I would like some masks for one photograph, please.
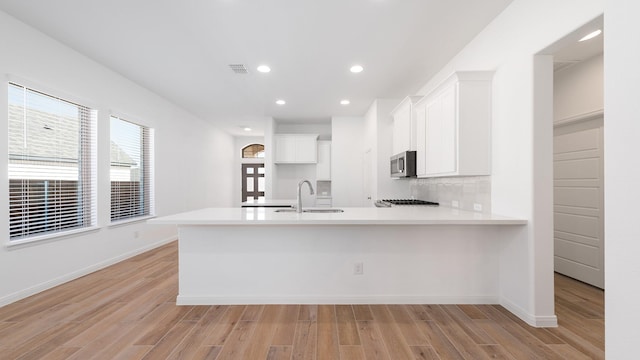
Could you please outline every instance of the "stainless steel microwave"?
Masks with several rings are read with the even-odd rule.
[[[396,178],[401,178],[416,177],[416,151],[406,151],[393,156],[390,159],[390,171],[391,177]]]

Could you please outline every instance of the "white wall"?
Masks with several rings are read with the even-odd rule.
[[[638,224],[638,205],[640,201],[640,163],[638,155],[640,151],[640,103],[639,99],[640,89],[640,42],[638,38],[638,17],[640,5],[636,0],[607,0],[605,10],[605,61],[604,65],[605,79],[605,98],[606,118],[604,130],[605,158],[605,202],[606,206],[605,229],[606,246],[605,253],[605,273],[606,355],[608,359],[628,359],[637,356],[638,331],[637,326],[640,321],[640,312],[636,309],[640,301],[640,262],[637,257],[640,252],[640,228]]]
[[[363,170],[364,142],[363,138],[364,126],[364,118],[360,117],[332,117],[332,143],[331,164],[332,186],[332,202],[333,207],[356,207],[363,206]]]
[[[242,200],[242,164],[247,163],[265,163],[266,158],[258,159],[246,159],[242,158],[242,149],[248,145],[253,144],[264,144],[265,139],[264,136],[236,136],[234,139],[234,144],[233,155],[234,159],[233,182],[233,206],[241,206]],[[267,156],[265,150],[265,157]]]
[[[395,99],[377,99],[372,104],[364,116],[365,125],[364,136],[365,141],[364,146],[365,149],[371,149],[373,159],[371,180],[373,200],[393,198],[409,198],[411,194],[411,190],[410,181],[405,179],[393,179],[390,177],[389,166],[390,157],[394,155],[392,151],[393,133],[393,120],[390,114],[393,109],[399,104],[401,100]]]
[[[231,206],[232,178],[226,175],[233,170],[232,137],[145,89],[14,19],[0,11],[0,44],[4,50],[0,59],[0,73],[5,81],[0,86],[0,114],[7,114],[7,75],[13,79],[23,79],[56,95],[77,98],[99,110],[98,138],[98,220],[99,230],[71,237],[66,237],[18,246],[0,248],[0,306],[48,288],[176,238],[176,227],[150,226],[143,222],[109,228],[109,119],[110,111],[155,129],[155,161],[156,211],[159,216],[209,206]],[[7,127],[0,126],[0,169],[4,174],[0,181],[0,188],[7,189]],[[0,227],[5,235],[4,243],[8,243],[8,206],[0,206]],[[8,204],[8,191],[0,191],[0,203]]]
[[[302,180],[309,180],[313,185],[315,193],[316,181],[316,164],[274,164],[274,171],[272,177],[272,199],[297,199],[297,185]],[[330,121],[319,123],[295,123],[274,121],[274,134],[318,134],[320,139],[327,140],[331,140],[332,132]],[[311,195],[305,184],[301,193],[304,207],[315,206],[315,195]]]
[[[554,121],[560,121],[602,110],[604,107],[604,84],[603,53],[569,67],[558,71],[554,73]]]
[[[552,325],[555,321],[553,297],[553,278],[552,197],[552,64],[550,56],[535,57],[535,54],[603,13],[604,0],[515,0],[512,4],[507,8],[420,90],[418,94],[426,94],[454,71],[475,70],[494,70],[493,89],[492,156],[492,209],[494,213],[529,219],[529,224],[526,230],[514,237],[512,242],[505,245],[501,259],[501,303],[530,323],[540,325]]]

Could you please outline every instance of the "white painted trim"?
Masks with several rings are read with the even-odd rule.
[[[41,292],[73,280],[115,264],[124,260],[174,241],[176,238],[174,234],[173,236],[163,239],[143,247],[84,268],[45,282],[19,291],[4,297],[0,298],[0,307],[4,306]]]
[[[266,297],[262,296],[231,296],[198,296],[178,295],[176,301],[177,305],[237,305],[260,304],[498,304],[498,298],[494,296],[383,296],[316,296],[312,295],[308,296],[270,296]]]
[[[555,315],[538,316],[528,313],[528,312],[507,299],[502,298],[499,304],[528,324],[534,327],[558,327],[557,316]]]
[[[568,117],[554,121],[554,128],[557,127],[596,119],[604,116],[604,109],[595,110],[590,112],[580,114]]]

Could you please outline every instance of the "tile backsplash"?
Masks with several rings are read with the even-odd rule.
[[[471,211],[480,211],[484,213],[491,213],[491,176],[474,176],[472,177],[458,177],[430,178],[412,179],[410,184],[412,197],[418,199],[440,202],[440,206],[455,207],[455,202],[457,202],[458,208]],[[481,205],[481,210],[478,210],[477,204]]]

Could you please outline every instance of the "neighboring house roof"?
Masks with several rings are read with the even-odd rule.
[[[77,163],[79,156],[79,143],[78,139],[80,128],[80,122],[78,118],[61,116],[43,111],[29,109],[26,115],[26,120],[23,106],[9,103],[9,131],[11,135],[9,139],[9,155],[13,160],[35,162],[62,162]],[[110,149],[110,157],[112,166],[131,167],[138,164],[119,146],[111,140]],[[56,143],[52,147],[52,141]],[[24,143],[27,136],[28,141]]]

